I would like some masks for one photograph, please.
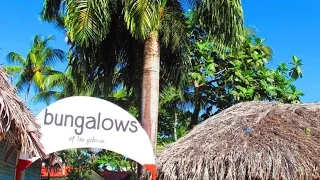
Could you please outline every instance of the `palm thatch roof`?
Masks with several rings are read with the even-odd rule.
[[[210,118],[194,128],[190,133],[167,147],[157,155],[158,179],[165,180],[187,180],[191,179],[200,180],[245,180],[269,179],[282,180],[308,180],[320,178],[320,104],[299,104],[293,105],[276,103],[258,102],[244,102],[229,108]]]
[[[44,157],[45,155],[42,146],[40,142],[40,134],[39,130],[40,126],[36,121],[36,119],[26,106],[20,100],[18,96],[15,88],[10,84],[6,75],[4,71],[0,68],[0,132],[0,141],[6,138],[6,142],[7,152],[8,152],[7,157],[11,155],[9,154],[16,151],[13,150],[19,149],[23,152],[29,154],[31,157],[39,154],[40,156]]]

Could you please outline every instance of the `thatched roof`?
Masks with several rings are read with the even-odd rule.
[[[44,158],[43,148],[40,142],[40,134],[39,130],[40,126],[36,121],[36,119],[26,106],[20,100],[16,92],[16,89],[10,84],[6,75],[2,69],[0,69],[0,125],[0,142],[2,139],[6,139],[7,145],[7,151],[10,153],[19,148],[24,152],[30,154],[28,155],[33,156],[38,153]]]
[[[185,180],[189,179],[202,180],[228,180],[261,179],[304,180],[315,179],[320,176],[320,104],[302,104],[292,105],[276,103],[254,102],[247,102],[235,105],[210,118],[194,128],[191,132],[176,142],[170,145],[160,152],[157,157],[158,179],[165,180]]]

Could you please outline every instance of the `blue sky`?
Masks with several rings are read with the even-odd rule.
[[[320,2],[319,0],[308,0],[308,4],[302,1],[287,1],[271,0],[267,1],[245,0],[243,4],[246,25],[255,28],[259,37],[266,38],[266,43],[274,50],[274,57],[271,63],[271,67],[273,67],[281,62],[290,62],[292,55],[296,55],[303,60],[304,65],[302,68],[304,74],[303,78],[296,82],[297,88],[303,91],[305,95],[302,99],[303,102],[313,102],[320,101],[320,70],[319,72],[320,62],[318,59],[320,56],[320,33],[320,13],[318,9]],[[1,25],[0,32],[0,64],[5,63],[5,57],[8,52],[14,51],[23,55],[26,55],[30,46],[32,38],[38,33],[44,36],[52,35],[57,39],[50,44],[54,47],[67,51],[67,46],[64,40],[64,33],[56,30],[53,25],[40,21],[39,16],[42,6],[43,0],[33,0],[31,1],[3,1],[0,7],[0,21]],[[45,106],[44,104],[32,104],[28,103],[29,107],[36,113],[42,110]],[[58,70],[63,70],[63,66],[57,65]]]

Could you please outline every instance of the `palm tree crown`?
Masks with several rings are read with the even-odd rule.
[[[58,60],[64,60],[65,54],[62,50],[53,48],[49,46],[49,41],[54,39],[51,35],[45,38],[39,37],[41,36],[37,34],[34,38],[32,43],[31,48],[28,53],[26,58],[19,54],[15,52],[10,52],[7,56],[8,61],[14,64],[4,68],[7,73],[13,75],[18,75],[19,77],[18,81],[16,86],[19,91],[23,91],[27,87],[26,94],[26,99],[27,99],[31,86],[34,85],[37,90],[44,90],[44,78],[50,69],[52,71],[52,65]]]

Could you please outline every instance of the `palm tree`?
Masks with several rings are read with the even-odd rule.
[[[59,71],[51,70],[49,71],[47,76],[45,78],[43,83],[44,85],[44,89],[35,95],[32,99],[32,101],[36,103],[39,102],[45,102],[46,104],[50,104],[51,102],[75,95],[82,96],[93,96],[93,83],[87,83],[81,82],[81,87],[79,84],[72,76],[72,71],[73,71],[72,67],[69,66],[64,73]]]
[[[187,103],[186,99],[183,96],[183,92],[182,90],[178,90],[172,86],[168,86],[164,87],[160,94],[160,99],[161,97],[160,103],[160,107],[164,108],[162,109],[172,110],[173,112],[174,117],[172,118],[174,119],[173,128],[174,141],[177,141],[178,137],[177,129],[178,121],[178,110],[181,109],[186,109]]]
[[[142,79],[141,108],[141,113],[142,125],[147,132],[155,149],[157,140],[158,109],[159,93],[160,67],[162,67],[163,75],[174,77],[177,74],[167,73],[168,68],[172,72],[180,72],[176,68],[183,64],[180,57],[183,50],[183,45],[187,42],[185,18],[183,14],[181,2],[177,0],[136,0],[114,1],[110,0],[98,1],[94,0],[90,1],[86,0],[82,1],[45,0],[42,14],[43,18],[49,21],[54,21],[61,14],[67,14],[67,21],[66,25],[71,42],[76,45],[78,60],[74,65],[82,68],[86,64],[88,68],[83,71],[91,77],[95,77],[100,76],[104,83],[104,90],[108,90],[108,87],[112,88],[112,85],[115,67],[119,65],[119,61],[125,61],[125,65],[122,69],[122,78],[125,86],[132,86]],[[243,27],[243,17],[241,4],[240,0],[227,1],[221,0],[214,1],[196,0],[190,0],[196,11],[203,26],[208,29],[207,31],[215,35],[213,40],[218,44],[229,46],[235,46],[239,44],[240,39]],[[162,59],[160,64],[160,55],[164,55]],[[178,73],[178,78],[182,75]],[[167,60],[166,57],[172,57]]]
[[[62,163],[59,160],[59,155],[58,157],[57,153],[51,153],[42,161],[45,165],[45,167],[48,173],[47,178],[49,180],[50,180],[50,172],[53,170],[55,172],[59,171],[62,167]]]
[[[13,63],[13,65],[7,66],[4,69],[8,74],[13,75],[18,75],[19,77],[18,81],[16,85],[17,88],[20,92],[26,88],[25,100],[27,100],[32,84],[38,90],[44,90],[44,79],[48,72],[52,70],[52,66],[57,60],[64,61],[65,54],[62,50],[53,48],[49,46],[49,41],[54,39],[51,35],[43,39],[38,33],[34,38],[32,43],[31,48],[28,53],[26,58],[16,52],[12,52],[8,53],[7,58],[10,63]]]

